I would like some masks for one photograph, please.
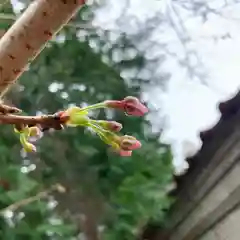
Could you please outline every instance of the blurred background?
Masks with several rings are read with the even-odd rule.
[[[185,158],[195,153],[201,145],[198,135],[200,131],[212,126],[218,119],[217,103],[227,99],[238,90],[240,73],[238,66],[240,50],[238,42],[240,36],[239,25],[240,4],[233,0],[198,1],[178,0],[132,0],[112,1],[97,0],[88,2],[60,33],[55,37],[6,96],[9,101],[22,109],[28,114],[41,114],[52,113],[72,105],[84,106],[109,99],[121,99],[128,95],[136,96],[148,105],[150,112],[145,118],[132,118],[118,112],[98,111],[94,117],[113,119],[123,124],[125,134],[133,135],[141,140],[143,147],[128,158],[122,158],[110,153],[105,145],[95,136],[83,129],[70,129],[49,134],[39,141],[38,153],[33,155],[24,154],[11,126],[1,127],[0,152],[1,156],[0,167],[0,209],[35,195],[57,183],[63,184],[67,190],[65,194],[54,193],[14,211],[4,211],[0,220],[0,239],[17,239],[28,240],[49,239],[132,240],[138,238],[147,224],[164,225],[166,211],[174,200],[168,196],[168,192],[174,187],[173,174],[183,173],[187,168]],[[27,0],[10,0],[1,5],[0,26],[2,35],[21,14],[31,1]]]

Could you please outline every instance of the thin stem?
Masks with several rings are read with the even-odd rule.
[[[101,140],[110,146],[114,149],[118,149],[119,147],[118,143],[115,140],[116,135],[113,133],[107,130],[102,128],[102,127],[95,123],[94,124],[94,119],[92,123],[91,121],[90,127],[97,133]]]
[[[90,123],[95,125],[99,127],[100,129],[101,127],[99,124],[99,120],[90,119]]]
[[[106,108],[106,106],[104,102],[99,103],[95,104],[82,108],[80,109],[82,110],[93,110],[102,108]]]
[[[63,193],[65,192],[65,188],[61,185],[60,184],[56,184],[51,187],[51,188],[44,191],[40,192],[36,195],[19,201],[12,204],[5,208],[4,208],[0,211],[0,215],[5,215],[3,214],[7,211],[14,211],[21,207],[25,206],[31,203],[46,197],[52,192],[55,191],[59,191],[57,192]]]
[[[89,127],[91,127],[97,134],[105,143],[109,144],[105,135],[105,134],[103,133],[107,131],[105,130],[99,126],[99,125],[92,122],[91,123],[90,125],[89,123]]]

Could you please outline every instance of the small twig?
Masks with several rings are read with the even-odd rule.
[[[60,120],[57,116],[53,115],[34,116],[21,116],[10,114],[6,115],[0,115],[0,124],[17,124],[30,125],[34,125],[41,124],[39,125],[46,124],[50,124]]]
[[[10,205],[7,207],[1,210],[0,211],[0,215],[2,215],[7,211],[14,211],[19,208],[27,205],[31,203],[46,197],[52,192],[55,191],[59,191],[57,192],[63,193],[65,192],[65,188],[61,185],[59,184],[55,184],[57,185],[53,185],[50,189],[40,192],[36,195],[19,201]]]
[[[23,112],[21,110],[13,106],[6,105],[2,103],[0,103],[0,113],[5,114],[11,114]]]

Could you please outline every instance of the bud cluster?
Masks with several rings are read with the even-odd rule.
[[[115,121],[101,120],[94,120],[89,117],[89,111],[102,108],[107,108],[120,110],[124,111],[126,115],[131,116],[142,116],[149,111],[148,110],[147,107],[142,104],[136,97],[129,96],[121,100],[109,100],[99,103],[82,108],[75,106],[59,112],[55,114],[63,126],[72,127],[78,127],[78,126],[91,128],[100,138],[104,142],[111,147],[111,149],[122,156],[131,156],[133,150],[140,148],[141,144],[135,137],[126,135],[122,135],[119,133],[122,128],[122,124]],[[15,130],[19,135],[20,141],[25,151],[30,152],[36,151],[36,147],[30,141],[36,140],[42,137],[42,132],[40,126],[26,126],[19,130],[15,129]]]

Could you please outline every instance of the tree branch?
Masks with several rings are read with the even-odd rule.
[[[35,0],[26,10],[5,34],[0,40],[0,96],[3,96],[8,89],[21,75],[25,70],[28,62],[33,60],[39,54],[46,44],[73,16],[77,11],[85,2],[84,0]]]
[[[57,123],[64,123],[66,119],[66,117],[64,120],[63,116],[61,119],[56,115],[55,114],[51,115],[33,116],[20,116],[11,114],[3,115],[0,114],[0,124],[8,124],[27,125],[47,125],[51,125]]]
[[[80,23],[76,23],[78,22],[72,21],[70,20],[66,25],[66,27],[77,28],[81,29],[94,30],[95,27],[90,24]],[[19,18],[17,17],[13,14],[0,13],[0,20],[6,20],[11,21],[9,22],[15,21]],[[1,8],[1,4],[0,6]]]
[[[21,130],[23,126],[39,126],[43,132],[50,129],[61,130],[64,128],[64,125],[68,119],[68,116],[62,117],[60,118],[58,114],[56,112],[56,114],[37,116],[22,116],[11,114],[0,114],[0,124],[10,124],[15,125],[15,127],[19,130]],[[0,105],[0,110],[1,108],[1,103]]]
[[[62,185],[58,184],[54,184],[50,189],[40,192],[36,195],[19,201],[12,204],[5,208],[1,210],[0,211],[0,215],[2,215],[7,211],[14,211],[21,207],[25,206],[31,203],[46,197],[52,192],[54,191],[58,191],[58,192],[63,193],[65,192],[65,188]]]

